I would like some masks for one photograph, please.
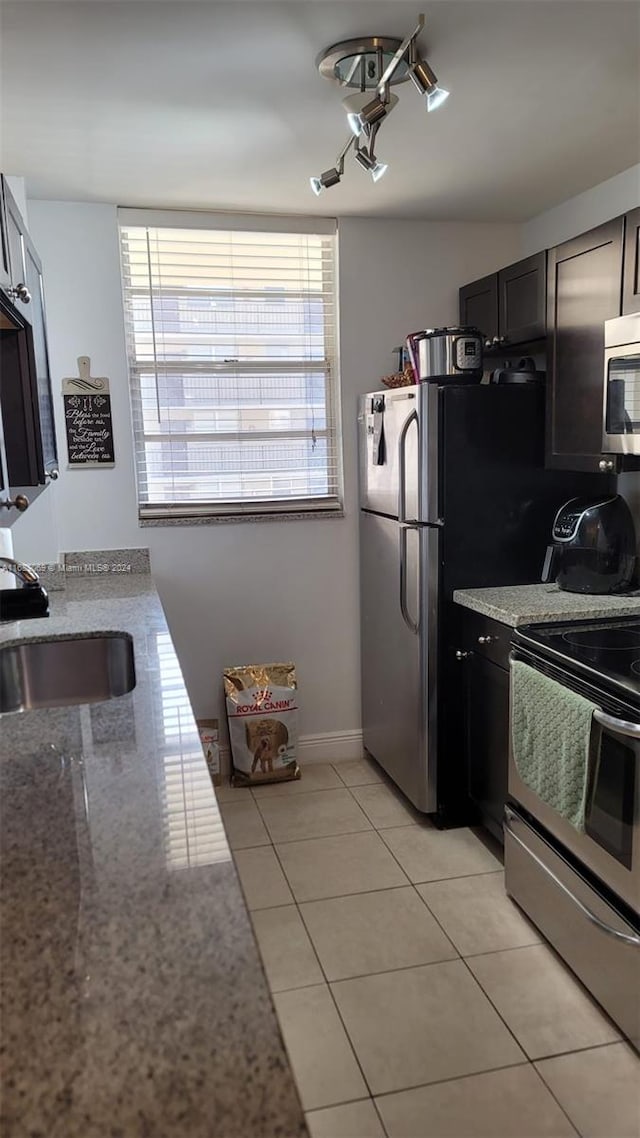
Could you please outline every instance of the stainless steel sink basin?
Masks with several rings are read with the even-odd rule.
[[[31,641],[0,647],[0,713],[104,701],[128,693],[136,685],[132,636],[124,632],[106,632],[86,637],[76,637]]]

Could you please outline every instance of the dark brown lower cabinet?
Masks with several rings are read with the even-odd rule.
[[[467,676],[466,725],[466,745],[469,797],[481,813],[483,824],[502,842],[502,817],[507,794],[507,776],[509,737],[509,671],[475,654],[469,662]]]
[[[483,825],[502,843],[502,817],[507,794],[509,738],[509,657],[511,628],[466,609],[461,609],[457,651],[464,653],[459,660],[463,703],[465,763],[469,798]]]

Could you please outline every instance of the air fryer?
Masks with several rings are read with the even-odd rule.
[[[618,495],[602,499],[573,498],[563,505],[557,513],[552,529],[553,544],[548,547],[542,577],[543,582],[555,580],[559,588],[570,592],[588,594],[609,594],[628,591],[635,584],[636,558],[636,536],[632,515],[624,499]]]

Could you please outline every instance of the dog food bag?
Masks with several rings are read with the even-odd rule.
[[[297,688],[294,665],[289,662],[263,665],[249,665],[229,668],[224,671],[224,680],[232,762],[232,784],[238,785],[298,779],[300,774],[297,758],[298,736],[298,717]]]
[[[218,719],[205,719],[203,720],[196,720],[205,758],[213,786],[220,786],[221,780],[218,723]]]

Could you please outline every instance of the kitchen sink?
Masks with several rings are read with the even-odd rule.
[[[78,636],[33,640],[0,647],[0,713],[105,701],[129,692],[136,685],[132,636],[124,632],[105,632],[83,637]]]

